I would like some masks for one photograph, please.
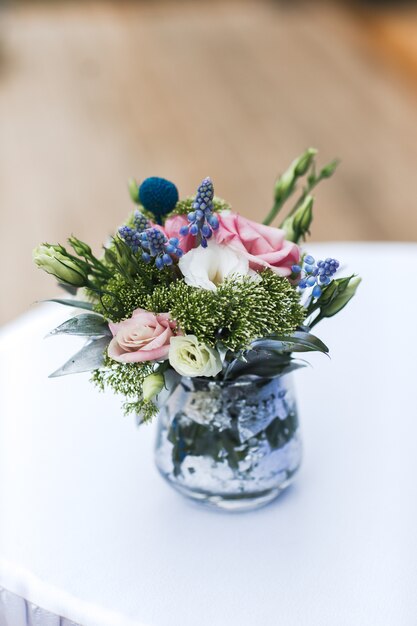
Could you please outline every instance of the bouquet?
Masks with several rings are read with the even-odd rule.
[[[227,202],[215,196],[212,179],[204,178],[195,195],[180,200],[176,185],[162,178],[150,177],[138,185],[133,179],[129,184],[130,195],[137,207],[104,247],[101,255],[96,256],[89,245],[72,236],[67,240],[71,250],[59,244],[43,244],[34,249],[34,260],[37,266],[54,276],[71,297],[51,300],[79,310],[50,334],[79,334],[87,339],[85,346],[51,376],[91,371],[93,382],[103,391],[107,386],[125,398],[124,410],[139,415],[142,421],[149,421],[183,378],[207,378],[216,381],[278,377],[304,365],[295,355],[313,351],[328,352],[328,347],[311,331],[319,322],[338,313],[354,295],[360,281],[356,275],[339,276],[339,261],[333,258],[315,259],[299,247],[309,233],[313,215],[313,188],[336,171],[336,160],[316,171],[316,150],[310,149],[296,159],[275,183],[273,207],[261,225],[233,211]],[[298,191],[299,195],[277,227],[271,226],[287,201]]]

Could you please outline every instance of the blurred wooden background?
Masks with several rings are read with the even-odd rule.
[[[214,180],[217,194],[227,199],[237,211],[258,220],[270,209],[273,180],[291,159],[310,145],[318,147],[322,164],[337,156],[343,160],[337,175],[318,191],[313,236],[315,240],[415,240],[417,236],[417,12],[413,5],[380,11],[333,3],[200,0],[195,2],[47,2],[7,3],[0,8],[0,260],[1,276],[0,323],[5,322],[43,297],[56,293],[53,280],[31,266],[31,249],[41,241],[62,242],[72,233],[98,247],[132,208],[126,189],[126,178],[160,175],[175,181],[182,195],[192,194],[201,179],[209,174]]]

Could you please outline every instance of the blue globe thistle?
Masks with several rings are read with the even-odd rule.
[[[140,234],[142,253],[142,259],[147,263],[151,262],[153,257],[155,260],[155,264],[158,269],[161,269],[165,266],[173,265],[173,256],[177,257],[181,257],[183,253],[182,249],[179,246],[179,239],[174,237],[169,239],[157,228],[148,228]]]
[[[208,176],[202,182],[199,187],[194,201],[192,207],[193,211],[189,212],[187,217],[190,225],[184,226],[180,229],[180,234],[183,236],[190,234],[196,237],[199,236],[201,245],[206,248],[209,240],[212,236],[213,232],[219,228],[219,222],[217,217],[213,212],[213,206],[214,188],[211,180]]]
[[[162,217],[171,212],[174,208],[179,198],[177,187],[171,182],[163,178],[157,177],[150,177],[143,181],[139,188],[139,198],[142,205],[155,216],[157,223],[162,224]]]

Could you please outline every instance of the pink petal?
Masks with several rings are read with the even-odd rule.
[[[140,350],[135,352],[131,352],[125,353],[116,359],[120,362],[129,363],[149,361],[158,360],[167,358],[169,350],[169,345],[166,345],[159,348],[152,350]]]
[[[112,359],[113,359],[117,361],[121,361],[120,356],[125,353],[124,352],[124,351],[119,345],[116,338],[113,338],[110,342],[107,349],[108,356]]]
[[[154,349],[158,348],[169,343],[169,340],[172,335],[172,332],[170,328],[166,328],[161,334],[155,336],[147,345],[142,348],[142,350],[150,351]]]

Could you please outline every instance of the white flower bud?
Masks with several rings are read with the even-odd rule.
[[[34,249],[33,254],[33,259],[36,265],[48,273],[54,275],[60,282],[69,284],[78,287],[85,286],[87,279],[87,275],[81,266],[77,264],[71,259],[60,252],[60,249],[65,250],[60,246],[55,246],[43,244]]]
[[[147,401],[151,400],[161,392],[164,387],[164,383],[165,383],[163,374],[156,372],[151,374],[144,379],[142,385],[143,398]]]

